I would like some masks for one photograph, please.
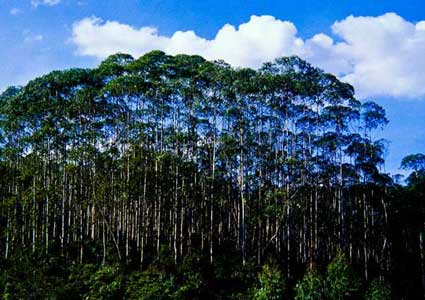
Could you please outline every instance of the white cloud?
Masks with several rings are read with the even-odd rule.
[[[343,41],[332,45],[329,52],[332,58],[337,62],[343,61],[347,63],[346,69],[340,67],[335,63],[332,67],[341,70],[343,74],[342,79],[354,85],[359,96],[364,97],[383,95],[390,95],[396,97],[407,97],[414,98],[425,96],[425,22],[413,23],[407,21],[392,12],[378,17],[355,17],[351,16],[333,25],[332,32]],[[320,61],[321,57],[315,59]]]
[[[303,44],[302,40],[296,37],[296,27],[291,23],[278,20],[271,16],[252,16],[249,22],[242,24],[237,28],[231,25],[227,24],[218,31],[214,39],[208,40],[198,36],[194,31],[177,31],[170,37],[158,34],[157,29],[152,27],[143,27],[139,29],[113,21],[104,22],[100,19],[94,17],[84,19],[74,24],[72,41],[78,46],[78,54],[87,55],[103,58],[115,52],[126,52],[138,56],[151,50],[160,49],[171,54],[199,54],[208,59],[223,59],[236,66],[243,66],[258,67],[263,62],[284,55],[289,55],[300,50]]]
[[[223,59],[235,66],[259,67],[262,63],[281,56],[298,55],[325,70],[336,74],[342,79],[354,85],[358,96],[363,98],[382,95],[413,98],[425,96],[425,60],[422,56],[425,52],[425,21],[414,23],[409,22],[394,13],[389,13],[378,17],[358,17],[350,16],[333,24],[332,29],[333,37],[319,33],[308,39],[303,40],[297,34],[296,26],[291,22],[279,20],[271,16],[252,16],[248,22],[241,24],[237,27],[227,24],[218,31],[214,38],[209,40],[199,36],[193,31],[178,31],[170,36],[160,35],[156,28],[150,27],[137,28],[114,21],[104,21],[95,17],[83,19],[73,25],[72,41],[77,47],[78,54],[104,58],[112,53],[123,52],[129,53],[137,57],[151,50],[159,49],[171,54],[185,53],[201,55],[208,59]]]
[[[13,16],[18,15],[24,12],[20,9],[16,8],[12,8],[12,10],[11,8],[9,12],[11,16],[12,14]]]
[[[37,7],[41,5],[53,6],[59,4],[61,0],[31,0],[31,4],[33,7]]]

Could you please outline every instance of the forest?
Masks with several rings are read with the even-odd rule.
[[[373,102],[357,100],[352,86],[296,57],[284,57],[263,65],[260,69],[234,68],[223,61],[208,61],[199,56],[181,55],[171,56],[159,51],[152,51],[138,58],[120,53],[107,57],[97,68],[55,71],[33,80],[21,87],[10,87],[0,95],[0,299],[167,299],[343,300],[348,299],[383,300],[395,299],[416,300],[425,299],[425,155],[419,153],[400,158],[401,167],[411,174],[405,179],[385,173],[384,168],[387,141],[377,138],[381,129],[388,123],[384,108]]]

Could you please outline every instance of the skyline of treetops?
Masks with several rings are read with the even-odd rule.
[[[77,299],[323,299],[423,299],[425,289],[424,218],[425,155],[418,153],[400,159],[401,167],[412,172],[405,181],[382,170],[387,142],[374,135],[389,123],[384,108],[372,101],[358,101],[353,87],[296,56],[278,58],[257,69],[235,68],[223,61],[209,61],[197,55],[168,55],[156,49],[138,58],[120,52],[110,56],[93,69],[77,68],[52,72],[32,80],[24,86],[7,88],[0,96],[0,293],[6,299],[59,299],[68,293]],[[20,266],[31,260],[44,279],[23,277]],[[30,288],[20,286],[18,277],[43,287],[38,294],[26,294]],[[57,279],[58,288],[42,285]],[[67,270],[47,271],[59,265]]]

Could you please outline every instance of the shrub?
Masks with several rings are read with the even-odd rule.
[[[104,266],[95,272],[90,278],[88,283],[89,291],[84,295],[83,300],[113,300],[122,298],[122,285],[123,277],[121,273],[119,268],[114,266]]]
[[[366,300],[390,300],[391,298],[391,291],[388,285],[384,282],[377,279],[373,280],[366,294]]]
[[[76,300],[82,299],[85,294],[89,292],[90,287],[89,286],[91,283],[90,279],[93,274],[96,273],[97,267],[93,264],[78,264],[70,266],[69,270],[69,274],[67,278],[66,277],[66,282],[63,293],[62,298],[63,299]]]
[[[320,274],[313,270],[309,270],[304,276],[300,282],[296,285],[295,290],[295,300],[322,300],[324,297],[325,282]]]
[[[178,288],[174,296],[178,299],[202,299],[202,295],[209,292],[206,287],[207,277],[208,273],[212,274],[213,272],[210,268],[210,264],[205,258],[198,254],[194,253],[195,254],[188,255],[184,257],[182,263],[179,265],[178,270],[179,277],[178,280]]]
[[[132,274],[131,278],[126,290],[126,299],[131,300],[170,300],[174,298],[175,288],[174,282],[173,278],[168,277],[165,273],[150,269],[146,271],[142,272],[136,272]]]
[[[260,287],[255,290],[254,295],[254,300],[280,300],[284,298],[284,294],[285,288],[283,277],[281,273],[277,267],[265,264],[262,269],[258,276]]]
[[[357,277],[354,272],[350,266],[345,254],[340,250],[331,263],[327,266],[326,293],[327,299],[332,300],[338,300],[351,299],[358,292],[360,287],[360,283]]]

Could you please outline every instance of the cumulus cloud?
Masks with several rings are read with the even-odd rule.
[[[41,5],[53,6],[59,4],[61,0],[31,0],[31,4],[33,7],[37,7]]]
[[[103,58],[114,52],[127,52],[137,56],[155,49],[160,49],[170,54],[199,54],[208,59],[223,59],[236,66],[243,66],[258,67],[263,61],[271,60],[279,56],[286,55],[297,52],[303,43],[301,39],[296,38],[296,28],[292,23],[280,21],[270,16],[252,16],[249,22],[242,24],[237,28],[231,25],[227,24],[218,31],[214,39],[208,40],[198,36],[194,31],[178,31],[169,37],[160,35],[156,28],[150,27],[135,28],[131,26],[113,21],[104,22],[100,19],[94,17],[84,19],[74,24],[72,41],[78,46],[78,52],[83,55],[89,55]]]
[[[332,37],[321,32],[306,40],[298,36],[296,27],[292,22],[279,20],[272,16],[252,16],[248,22],[235,26],[226,24],[218,31],[213,39],[206,39],[197,35],[194,31],[177,31],[170,36],[160,35],[155,27],[143,27],[139,28],[113,21],[105,21],[95,17],[82,19],[73,25],[72,41],[77,47],[77,52],[81,55],[95,56],[101,59],[113,53],[120,52],[129,53],[137,57],[156,48],[171,54],[199,54],[208,59],[222,59],[236,66],[259,67],[262,63],[281,56],[298,55],[329,72],[335,73],[342,79],[354,85],[358,96],[363,98],[382,95],[414,98],[425,96],[425,60],[422,55],[425,51],[425,21],[412,23],[393,13],[388,13],[377,17],[358,17],[350,16],[343,20],[334,23],[332,27]]]
[[[417,98],[425,95],[425,60],[423,56],[425,52],[425,22],[411,23],[392,12],[378,17],[355,17],[351,16],[333,25],[332,31],[342,42],[332,44],[329,48],[328,55],[335,61],[323,60],[323,56],[313,53],[312,62],[317,61],[319,65],[334,72],[341,71],[342,79],[354,85],[357,89],[357,93],[363,97],[382,95],[390,95],[396,97],[404,97]],[[345,61],[345,65],[340,63]]]

